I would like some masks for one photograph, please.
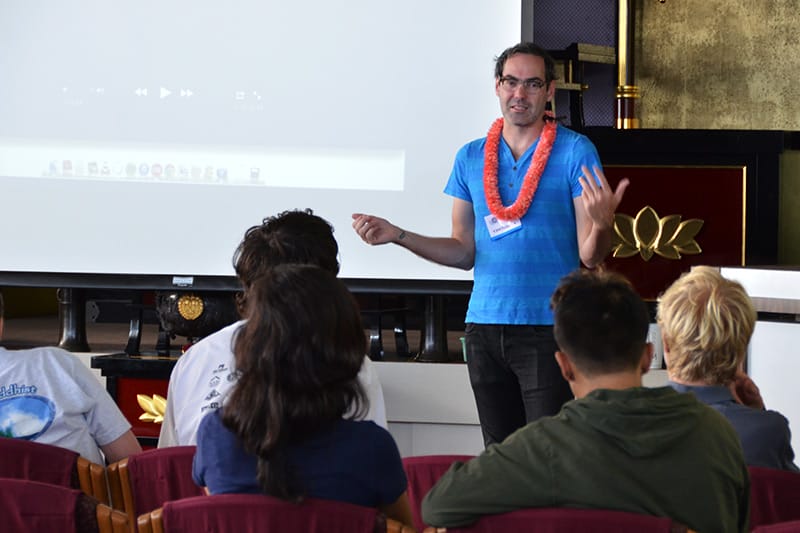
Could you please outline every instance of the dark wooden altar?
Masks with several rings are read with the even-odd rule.
[[[151,401],[156,395],[166,399],[170,374],[177,360],[175,356],[130,355],[123,353],[97,356],[92,358],[91,367],[100,369],[102,374],[106,379],[106,388],[132,426],[132,430],[144,447],[155,447],[160,432],[161,424],[149,417],[141,417],[147,412],[141,405],[138,398],[141,394]]]
[[[634,218],[644,207],[651,207],[666,228],[665,217],[678,216],[681,221],[702,220],[702,226],[694,237],[701,252],[675,253],[670,249],[670,258],[654,253],[646,260],[642,253],[623,258],[610,257],[607,263],[610,268],[622,272],[632,280],[644,298],[653,299],[683,272],[694,265],[705,264],[722,266],[773,265],[778,262],[778,236],[781,157],[786,150],[799,148],[800,136],[793,132],[771,131],[693,130],[616,130],[608,128],[590,128],[585,131],[597,147],[610,182],[614,185],[625,176],[632,181],[617,212]]]

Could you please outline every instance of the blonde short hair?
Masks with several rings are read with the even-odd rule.
[[[753,303],[740,283],[722,277],[717,269],[705,266],[699,266],[684,274],[669,287],[659,299],[657,321],[669,350],[668,368],[677,379],[689,382],[704,382],[711,385],[726,385],[732,381],[746,354],[747,347],[754,329],[757,316]]]

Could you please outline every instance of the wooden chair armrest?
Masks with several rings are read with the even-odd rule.
[[[109,504],[109,498],[108,485],[106,479],[106,470],[104,466],[92,462],[79,455],[76,462],[76,468],[79,484],[79,488],[86,494],[93,497],[102,503]]]
[[[115,509],[122,511],[126,511],[119,469],[119,463],[123,461],[127,461],[127,459],[123,459],[107,466],[107,477],[110,496],[110,500],[111,506]]]
[[[386,520],[386,533],[416,533],[416,530],[411,526],[405,524],[401,522],[387,517]]]
[[[141,533],[164,533],[162,514],[163,512],[161,507],[155,510],[141,515],[137,518],[138,532]]]
[[[95,463],[90,463],[89,468],[89,472],[91,480],[93,492],[93,496],[101,503],[107,505],[111,505],[107,475],[107,471],[105,466]]]
[[[129,533],[131,528],[127,514],[103,504],[98,504],[97,509],[97,513],[98,529],[99,533]]]
[[[112,501],[114,501],[114,507],[123,511],[131,518],[132,527],[136,527],[133,523],[136,519],[136,508],[133,499],[133,493],[131,490],[131,481],[128,475],[128,459],[127,457],[114,463],[114,467],[110,469],[110,473],[112,497]]]
[[[91,476],[89,472],[90,468],[90,461],[80,456],[76,460],[76,469],[79,483],[79,487],[86,495],[93,495]]]

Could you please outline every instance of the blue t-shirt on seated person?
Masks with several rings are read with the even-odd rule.
[[[329,430],[318,433],[308,440],[293,447],[289,455],[291,464],[307,497],[342,501],[373,508],[394,503],[406,489],[407,481],[398,449],[390,433],[370,421],[357,421],[342,419]],[[193,465],[193,478],[198,485],[207,487],[212,494],[231,493],[263,493],[257,478],[257,456],[245,452],[235,434],[223,425],[219,411],[214,411],[203,418],[198,429],[196,454]]]

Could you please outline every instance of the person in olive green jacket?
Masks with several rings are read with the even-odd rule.
[[[469,525],[484,515],[535,507],[565,507],[607,509],[667,517],[703,533],[747,531],[749,524],[749,477],[737,434],[724,417],[689,394],[681,394],[668,387],[642,388],[642,376],[650,366],[653,346],[646,342],[649,320],[648,308],[625,279],[612,273],[578,271],[564,278],[552,298],[555,324],[554,332],[559,349],[555,355],[564,378],[568,381],[575,396],[557,415],[532,422],[467,463],[455,463],[423,499],[422,516],[425,523],[442,528]]]

